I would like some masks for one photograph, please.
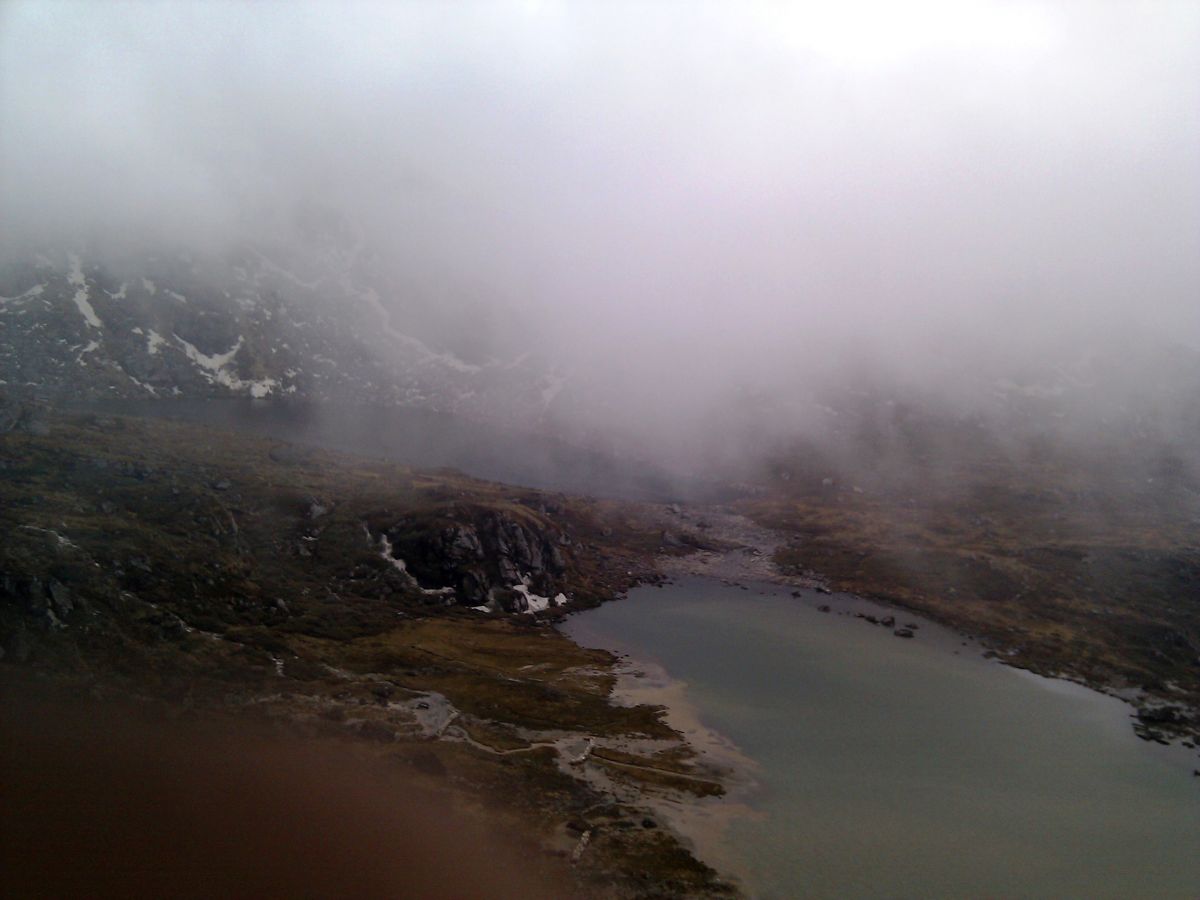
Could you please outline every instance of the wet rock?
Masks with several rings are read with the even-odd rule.
[[[73,610],[75,605],[73,601],[71,591],[61,582],[56,579],[51,579],[48,583],[46,589],[51,605],[60,618],[66,618]]]
[[[487,583],[487,575],[480,569],[476,568],[468,570],[462,574],[458,587],[458,591],[464,602],[470,605],[482,605],[487,599],[488,590]]]
[[[1137,710],[1136,715],[1139,721],[1147,725],[1178,724],[1188,721],[1182,709],[1174,706],[1158,706],[1154,707],[1142,707]]]
[[[913,638],[914,634],[912,630],[904,627],[897,629],[893,632],[895,636],[903,638]]]
[[[884,617],[880,620],[880,624],[885,627],[895,627],[895,618],[890,615]]]

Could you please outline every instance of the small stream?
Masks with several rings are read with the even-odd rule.
[[[732,867],[755,897],[791,897],[1195,898],[1200,895],[1200,782],[1196,750],[1147,744],[1133,735],[1126,703],[1079,686],[1035,676],[983,659],[977,647],[945,629],[903,613],[898,619],[918,625],[915,639],[902,639],[853,615],[889,613],[855,597],[791,596],[785,588],[753,584],[750,591],[710,578],[689,577],[662,588],[642,587],[623,600],[574,616],[564,628],[579,643],[618,651],[660,666],[686,684],[686,698],[708,725],[725,735],[758,764],[759,789],[750,804],[765,815],[736,818],[715,856]]]

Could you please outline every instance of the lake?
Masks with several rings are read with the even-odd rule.
[[[757,787],[748,802],[764,815],[738,817],[725,832],[719,857],[730,864],[753,895],[761,897],[1181,897],[1200,897],[1200,781],[1195,751],[1146,743],[1133,735],[1127,704],[1077,685],[1035,676],[983,658],[977,646],[931,623],[900,612],[899,621],[919,624],[915,639],[904,639],[852,615],[856,612],[888,613],[857,598],[806,596],[797,600],[782,588],[762,584],[749,591],[708,578],[688,578],[662,588],[638,587],[626,599],[578,614],[563,629],[580,643],[630,654],[686,683],[685,696],[700,718],[757,763]],[[833,604],[832,612],[819,612],[817,602]]]

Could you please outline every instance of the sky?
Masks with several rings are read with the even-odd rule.
[[[875,364],[902,377],[938,379],[946,359],[1000,361],[1056,351],[1083,334],[1118,342],[1134,332],[1200,347],[1200,4],[1192,2],[1035,2],[643,3],[599,2],[234,4],[200,3],[0,3],[0,236],[97,228],[211,244],[254,233],[292,203],[323,203],[361,221],[389,264],[422,282],[445,284],[439,303],[467,295],[527,328],[529,339],[638,415],[683,413],[699,394],[787,384],[833,365]]]

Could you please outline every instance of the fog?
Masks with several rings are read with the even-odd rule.
[[[359,224],[397,279],[435,304],[488,311],[511,355],[536,346],[614,430],[681,433],[721,427],[718,411],[749,396],[779,398],[853,376],[970,403],[996,381],[1043,364],[1123,355],[1126,345],[1200,347],[1200,13],[1196,3],[557,3],[483,4],[126,4],[6,3],[0,14],[0,240],[164,237],[205,249],[270,237],[302,205],[336,210]],[[1134,363],[1112,376],[1137,396],[1141,369]]]

